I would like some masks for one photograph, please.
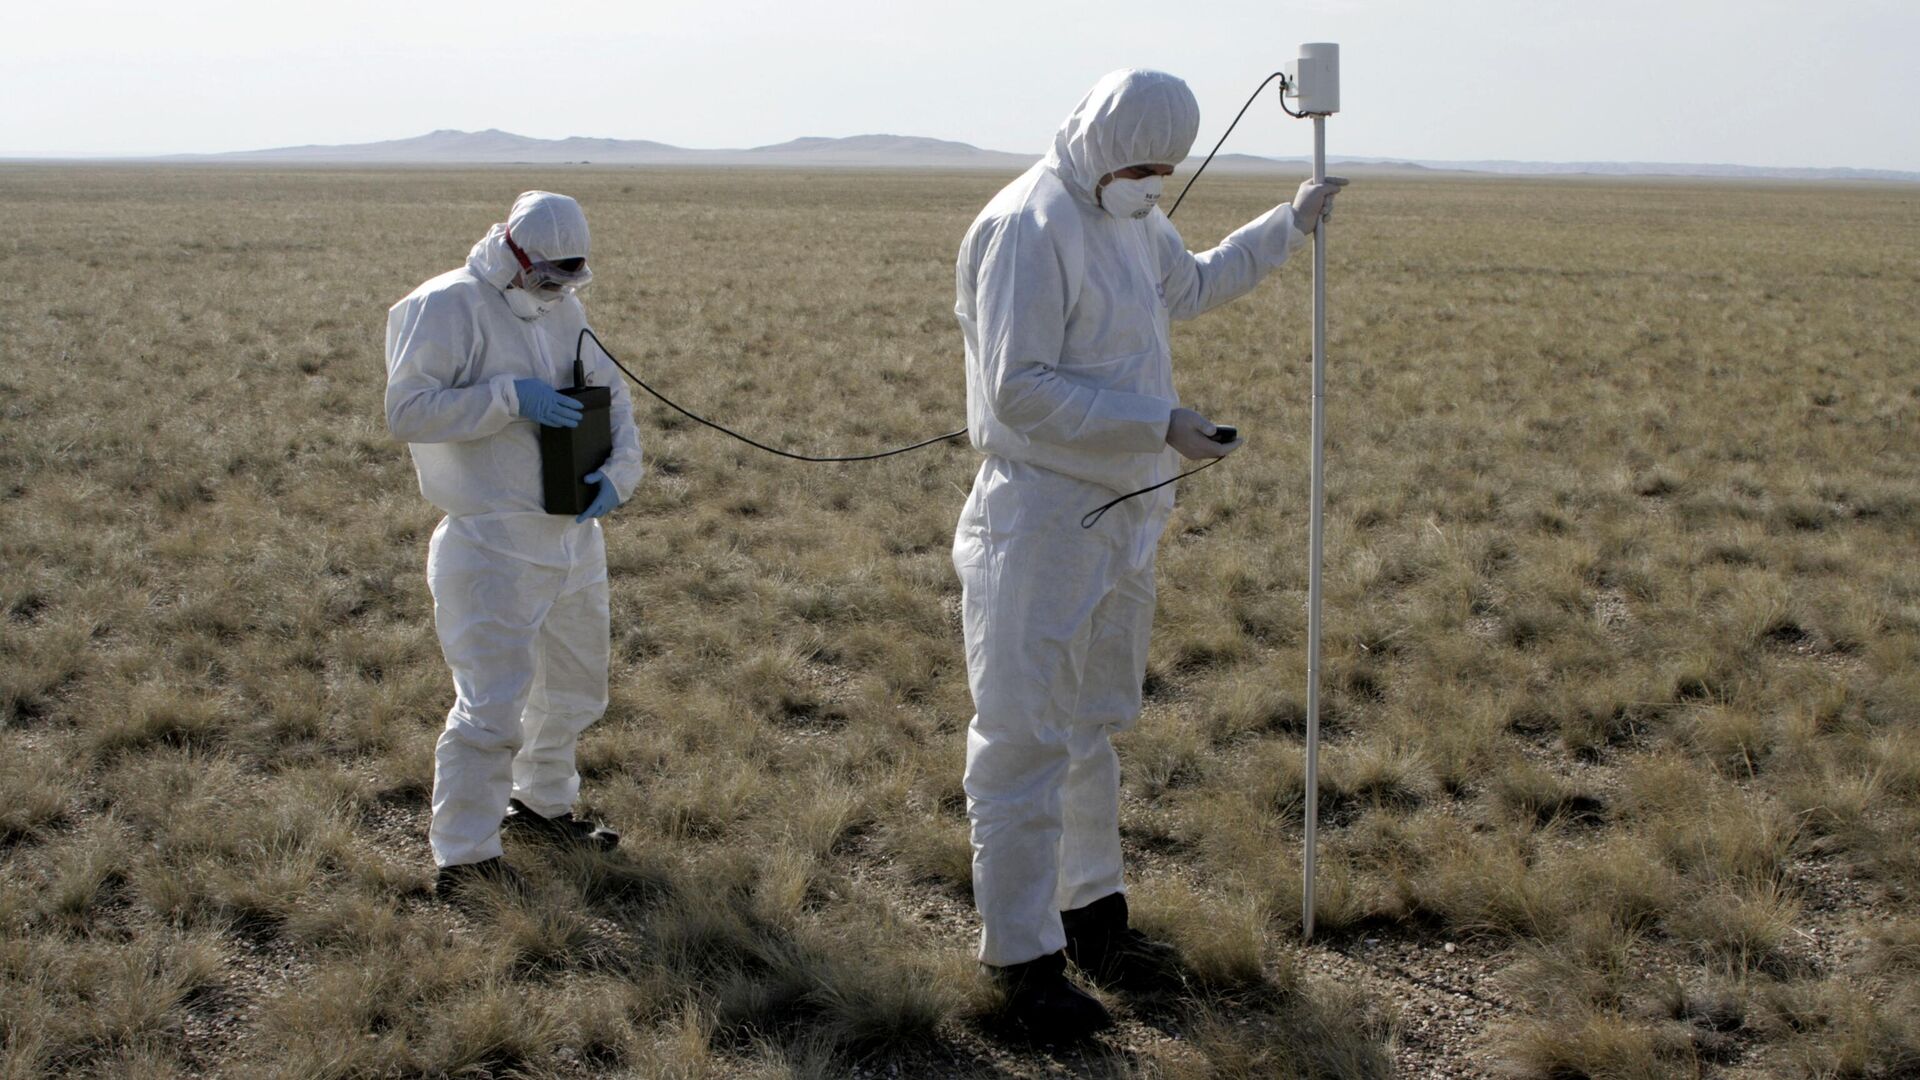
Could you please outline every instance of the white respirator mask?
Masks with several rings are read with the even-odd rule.
[[[533,321],[543,317],[559,305],[566,295],[564,291],[535,293],[518,287],[510,286],[503,291],[504,298],[514,314],[522,320]]]
[[[1158,204],[1163,191],[1163,178],[1158,174],[1138,179],[1116,178],[1109,181],[1100,191],[1100,204],[1109,214],[1118,219],[1139,219],[1148,216]]]

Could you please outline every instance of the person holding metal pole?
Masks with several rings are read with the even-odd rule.
[[[1067,979],[1068,961],[1098,983],[1123,989],[1160,984],[1175,973],[1172,952],[1129,926],[1119,832],[1119,764],[1110,739],[1138,720],[1154,601],[1154,553],[1173,504],[1172,485],[1118,504],[1090,528],[1080,526],[1089,508],[1176,476],[1179,460],[1223,457],[1241,446],[1200,413],[1180,406],[1172,375],[1169,326],[1247,293],[1304,241],[1344,179],[1303,183],[1296,197],[1237,229],[1215,248],[1194,255],[1157,205],[1163,179],[1188,155],[1198,129],[1198,104],[1185,82],[1164,72],[1122,69],[1100,79],[1062,124],[1047,156],[995,196],[968,229],[958,255],[956,313],[965,341],[970,437],[985,457],[957,525],[953,557],[963,588],[963,621],[969,681],[977,712],[970,723],[964,783],[972,832],[974,893],[983,924],[978,957],[1007,991],[1009,1015],[1036,1035],[1074,1038],[1110,1024],[1106,1008]]]

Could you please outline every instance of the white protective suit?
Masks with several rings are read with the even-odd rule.
[[[391,308],[388,319],[386,413],[392,435],[409,443],[424,497],[447,514],[433,533],[426,563],[438,634],[457,695],[437,745],[430,842],[440,867],[474,862],[501,854],[500,827],[511,796],[545,817],[569,811],[580,788],[573,753],[580,733],[604,712],[608,701],[609,603],[602,526],[544,512],[537,424],[519,417],[514,380],[533,376],[557,388],[569,386],[576,339],[587,318],[578,297],[568,295],[537,320],[516,316],[505,295],[519,268],[502,235],[508,226],[523,251],[552,260],[587,256],[586,220],[574,199],[533,191],[518,199],[506,226],[498,224],[472,248],[465,266],[429,280]],[[617,371],[589,342],[583,356],[590,385],[611,386],[613,451],[601,470],[625,501],[641,480],[644,468],[629,396]]]
[[[964,591],[963,618],[969,680],[977,711],[970,725],[964,786],[972,828],[974,890],[983,925],[980,960],[1000,967],[1059,951],[1065,942],[1059,914],[1124,890],[1118,825],[1119,764],[1110,739],[1138,719],[1154,601],[1154,552],[1173,503],[1173,486],[1120,503],[1088,530],[1080,517],[1111,498],[1175,476],[1180,458],[1165,442],[1171,410],[1179,403],[1172,380],[1169,319],[1191,317],[1247,292],[1304,240],[1285,204],[1237,230],[1211,251],[1193,255],[1161,210],[1140,219],[1116,219],[1095,204],[1096,184],[1108,173],[1135,165],[1181,163],[1199,126],[1197,103],[1184,81],[1157,71],[1123,70],[1103,77],[1060,127],[1050,153],[991,200],[962,240],[957,263],[957,315],[965,340],[970,438],[986,455],[957,526],[953,557]]]

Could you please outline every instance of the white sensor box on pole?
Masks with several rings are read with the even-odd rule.
[[[1296,102],[1295,110],[1302,113],[1324,115],[1339,112],[1339,45],[1332,43],[1307,43],[1300,46],[1298,59],[1288,62],[1284,69],[1288,84],[1286,96]]]

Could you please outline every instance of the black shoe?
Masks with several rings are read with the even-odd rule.
[[[434,895],[442,901],[463,902],[472,898],[474,886],[498,888],[515,894],[524,893],[524,879],[499,856],[475,862],[440,867],[435,875]]]
[[[571,811],[549,818],[533,812],[517,799],[510,799],[508,812],[502,824],[503,832],[513,832],[533,840],[555,844],[584,846],[606,851],[615,849],[619,842],[619,834],[595,822],[576,819]]]
[[[1065,978],[1065,954],[1056,952],[1024,963],[999,967],[988,966],[988,971],[1006,992],[1005,1015],[1024,1029],[1028,1035],[1039,1041],[1067,1041],[1076,1040],[1111,1026],[1114,1019],[1099,1001]]]
[[[1182,972],[1177,951],[1171,946],[1151,939],[1129,927],[1125,895],[1114,893],[1083,907],[1061,913],[1067,940],[1065,952],[1078,968],[1099,985],[1144,992],[1176,988],[1182,981]]]

